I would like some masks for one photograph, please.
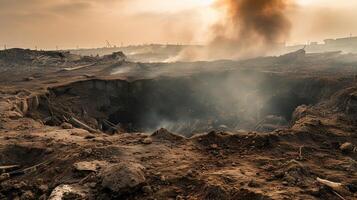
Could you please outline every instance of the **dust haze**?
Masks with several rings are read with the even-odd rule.
[[[259,54],[268,48],[270,48],[286,41],[290,32],[291,24],[285,13],[286,11],[287,2],[282,0],[272,0],[268,1],[262,0],[219,0],[217,3],[220,8],[224,10],[225,16],[221,22],[213,27],[213,33],[214,37],[210,44],[211,48],[228,50],[228,55],[244,57],[253,54]]]
[[[208,39],[206,48],[196,49],[188,48],[182,51],[173,61],[178,60],[199,60],[232,59],[239,59],[260,56],[264,55],[268,52],[272,52],[276,47],[283,46],[287,40],[289,36],[291,28],[291,23],[287,16],[287,8],[288,4],[292,4],[292,1],[284,0],[271,0],[267,1],[263,0],[215,0],[214,8],[220,13],[220,18],[216,23],[212,25],[208,31],[209,38]]]

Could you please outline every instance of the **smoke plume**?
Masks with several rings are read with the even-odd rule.
[[[211,45],[219,47],[224,46],[229,48],[227,49],[238,53],[251,54],[255,52],[260,53],[264,52],[268,47],[272,48],[279,44],[283,43],[288,37],[291,25],[284,13],[287,6],[287,0],[217,0],[217,5],[218,9],[222,10],[224,14],[223,21],[220,22],[213,27],[213,40],[211,41]]]

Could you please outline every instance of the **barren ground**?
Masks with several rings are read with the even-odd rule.
[[[9,52],[0,52],[0,199],[215,199],[219,200],[230,199],[254,200],[269,199],[357,199],[357,122],[357,56],[334,53],[316,54],[297,53],[280,57],[260,58],[244,61],[225,61],[164,64],[160,63],[133,63],[114,56],[105,58],[79,58],[72,55],[50,55],[43,53],[27,52],[29,58],[23,59],[25,52]],[[230,113],[235,109],[230,94],[242,85],[253,85],[244,78],[253,74],[256,78],[254,92],[264,84],[260,98],[263,105],[269,103],[269,109],[253,108]],[[147,123],[147,119],[153,119],[152,110],[161,112],[158,121],[169,119],[173,122],[180,121],[180,125],[174,124],[162,129],[163,125],[159,123]],[[226,91],[221,82],[230,78],[237,77],[233,82],[234,87]],[[318,182],[317,178],[343,184],[339,189]],[[228,101],[215,107],[219,101],[212,97],[217,95]],[[207,87],[216,88],[213,93],[198,93]],[[287,122],[277,123],[269,121],[273,116]],[[255,98],[243,104],[255,104]]]

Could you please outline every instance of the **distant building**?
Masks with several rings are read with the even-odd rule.
[[[302,45],[286,46],[285,49],[286,52],[296,51],[296,50],[304,48],[309,53],[329,52],[336,51],[341,51],[345,53],[357,53],[357,37],[348,37],[344,38],[330,39],[325,39],[323,44],[320,44],[316,42],[312,42],[308,45]]]

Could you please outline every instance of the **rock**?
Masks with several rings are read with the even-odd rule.
[[[47,193],[48,189],[49,189],[47,185],[41,185],[40,184],[39,189],[42,193]]]
[[[78,162],[74,164],[74,168],[79,171],[87,171],[96,172],[101,168],[108,165],[109,164],[105,161],[101,161],[95,160],[87,162],[89,161]]]
[[[153,188],[152,190],[151,186],[144,186],[143,188],[142,186],[142,191],[146,194],[151,194],[153,192]]]
[[[176,196],[176,200],[184,200],[186,198],[182,197],[184,196],[178,195]]]
[[[7,111],[5,116],[9,118],[14,120],[18,119],[23,118],[23,115],[16,111]]]
[[[79,199],[86,199],[86,195],[82,188],[78,187],[79,186],[67,185],[59,185],[61,186],[57,186],[52,192],[48,200],[61,200],[63,199],[69,194],[75,195],[77,197],[82,197]]]
[[[88,186],[91,188],[95,188],[97,184],[96,182],[90,182],[92,183],[88,183]]]
[[[31,191],[27,191],[23,193],[20,198],[22,200],[30,200],[35,199],[34,195]]]
[[[107,188],[113,191],[114,192],[128,192],[129,190],[134,188],[144,183],[146,180],[143,170],[145,170],[143,166],[139,164],[130,162],[126,162],[128,163],[122,163],[115,165],[112,166],[105,169],[102,175],[103,179],[102,183],[102,187]]]
[[[347,142],[345,143],[340,146],[340,150],[344,153],[351,153],[354,149],[354,145],[351,143]]]
[[[144,144],[152,144],[153,141],[152,140],[149,136],[148,138],[143,139],[142,142]]]
[[[44,194],[40,196],[39,199],[40,200],[47,200],[47,196],[48,195]]]
[[[222,185],[215,185],[207,184],[203,189],[205,195],[204,199],[221,200],[227,200],[231,198],[229,198],[229,194],[226,190]]]
[[[218,145],[216,144],[212,144],[211,147],[213,149],[218,149]]]
[[[61,128],[64,129],[73,129],[73,125],[69,123],[65,122],[64,121],[61,125]]]
[[[248,184],[249,187],[256,188],[260,187],[260,185],[257,181],[253,180],[251,180]]]

